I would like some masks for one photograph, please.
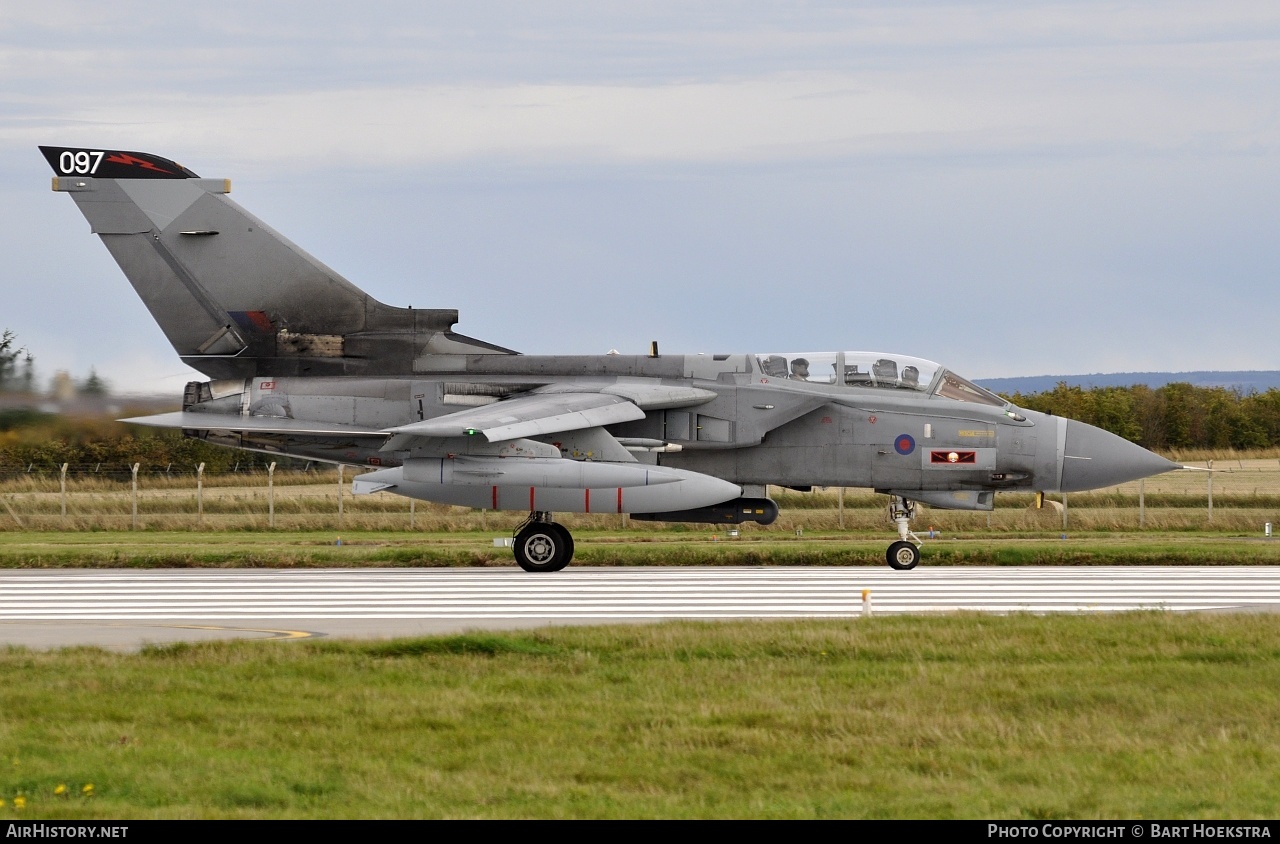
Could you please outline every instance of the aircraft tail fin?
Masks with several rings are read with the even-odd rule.
[[[435,354],[513,353],[506,349],[453,333],[457,310],[397,308],[377,301],[229,199],[230,180],[205,178],[168,159],[142,152],[40,146],[54,173],[53,190],[70,194],[183,360],[214,379],[267,375],[412,374],[418,359]]]

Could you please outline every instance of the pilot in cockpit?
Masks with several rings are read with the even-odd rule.
[[[791,370],[790,377],[796,379],[807,380],[809,377],[809,363],[807,359],[803,358],[797,358],[791,361]]]

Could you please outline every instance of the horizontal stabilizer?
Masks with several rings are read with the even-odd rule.
[[[384,430],[359,426],[275,417],[249,416],[180,411],[118,420],[122,422],[155,427],[191,430],[224,430],[248,433],[269,433],[302,436],[374,437],[385,438],[390,435]]]

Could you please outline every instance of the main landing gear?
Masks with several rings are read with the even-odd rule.
[[[573,559],[574,543],[568,528],[552,521],[552,512],[534,511],[516,531],[513,546],[516,563],[525,571],[537,573],[560,571]],[[890,496],[889,519],[896,524],[900,539],[889,546],[886,556],[887,564],[895,570],[912,570],[920,563],[919,545],[923,542],[910,529],[910,521],[915,517],[916,503],[900,496]]]
[[[896,525],[900,539],[889,546],[886,556],[888,564],[891,568],[898,570],[910,570],[918,565],[920,558],[919,545],[922,541],[910,530],[909,523],[915,517],[916,503],[897,495],[890,495],[889,518]]]
[[[518,529],[514,538],[513,548],[516,561],[521,568],[529,572],[554,572],[565,568],[571,560],[574,552],[574,543],[570,532],[563,526],[552,521],[552,513],[543,511],[534,511]]]

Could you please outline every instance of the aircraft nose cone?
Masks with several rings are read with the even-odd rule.
[[[1064,451],[1061,487],[1062,492],[1082,491],[1107,487],[1180,468],[1179,464],[1174,463],[1118,436],[1096,427],[1073,420],[1066,420],[1067,430]]]

